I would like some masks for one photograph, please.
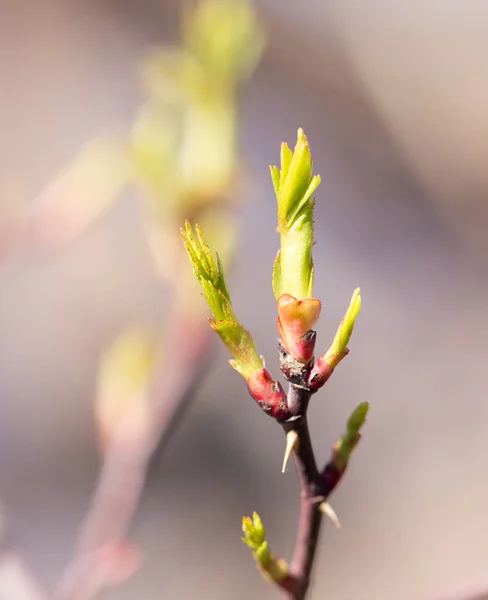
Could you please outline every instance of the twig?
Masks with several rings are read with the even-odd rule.
[[[300,509],[297,533],[292,559],[289,568],[289,577],[293,579],[295,583],[291,590],[286,591],[287,596],[293,600],[303,600],[307,592],[321,527],[322,515],[319,507],[324,498],[323,484],[318,470],[309,432],[306,413],[311,395],[310,391],[290,383],[287,399],[288,406],[293,415],[292,419],[282,424],[285,434],[292,430],[298,434],[298,441],[294,454],[294,461],[300,488]]]

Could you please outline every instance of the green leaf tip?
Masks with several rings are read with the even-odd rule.
[[[307,203],[313,206],[312,195],[320,183],[320,175],[312,176],[313,163],[309,144],[302,128],[298,128],[297,141],[293,152],[286,143],[282,143],[280,156],[281,168],[275,167],[270,168],[278,204],[278,217],[280,227],[291,227],[300,215],[301,211]]]
[[[257,550],[266,540],[266,536],[263,524],[259,515],[254,511],[252,517],[242,517],[242,530],[244,534],[243,541],[254,550]]]
[[[214,317],[210,322],[211,327],[220,337],[234,358],[229,363],[246,381],[255,373],[264,369],[264,361],[257,351],[254,340],[249,332],[241,325],[233,311],[230,297],[224,277],[222,265],[218,256],[214,259],[198,225],[194,229],[187,220],[181,231],[189,259]]]
[[[363,402],[356,407],[348,420],[345,433],[334,447],[334,453],[333,462],[338,469],[343,472],[347,466],[348,462],[353,451],[359,442],[361,437],[360,431],[365,422],[369,407],[368,402]]]
[[[329,365],[333,370],[347,354],[348,350],[347,346],[350,340],[354,328],[355,322],[361,308],[361,301],[360,288],[356,288],[353,294],[348,308],[338,328],[331,346],[322,359]]]
[[[208,245],[203,237],[200,227],[196,224],[194,232],[190,223],[186,221],[185,226],[181,231],[187,253],[195,274],[202,287],[203,293],[216,320],[221,320],[230,319],[235,321],[235,316],[232,310],[231,299],[227,288],[221,263],[217,254],[215,261],[213,258]]]
[[[286,293],[300,299],[311,297],[313,292],[313,263],[312,258],[314,193],[320,183],[320,176],[312,174],[313,164],[309,145],[303,129],[299,128],[297,134],[297,142],[293,151],[284,142],[281,146],[280,159],[280,168],[273,166],[269,168],[277,201],[278,225],[281,241],[280,259],[275,262],[273,281],[273,287],[276,299]]]
[[[369,402],[363,402],[357,406],[351,415],[348,421],[347,426],[348,433],[351,435],[357,435],[364,424],[369,410]]]

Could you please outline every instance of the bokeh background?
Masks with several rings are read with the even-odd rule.
[[[352,352],[311,407],[312,430],[319,458],[325,460],[351,409],[362,400],[372,403],[365,434],[348,474],[332,501],[343,526],[339,532],[327,523],[318,556],[311,599],[346,600],[437,600],[488,583],[488,410],[485,337],[488,333],[488,63],[488,3],[481,1],[330,0],[325,3],[260,0],[254,4],[266,28],[269,49],[242,97],[241,152],[247,175],[240,226],[240,248],[231,283],[237,311],[276,372],[275,313],[269,275],[276,248],[274,201],[267,165],[277,163],[280,141],[294,142],[297,126],[305,128],[322,181],[317,197],[316,293],[324,302],[318,337],[325,349],[356,285],[362,287],[363,309],[354,334]],[[127,197],[74,245],[42,264],[3,264],[0,275],[0,497],[23,553],[42,580],[53,586],[63,569],[96,482],[99,465],[91,404],[100,352],[117,332],[133,320],[158,322],[165,318],[165,302],[132,201]],[[256,509],[262,515],[274,551],[289,557],[294,541],[298,496],[293,468],[282,475],[283,432],[257,410],[221,347],[191,411],[151,474],[135,520],[134,535],[146,553],[143,566],[133,579],[105,595],[116,600],[170,598],[278,598],[279,593],[259,578],[249,552],[240,541],[240,517]],[[102,132],[126,130],[140,101],[136,67],[150,45],[177,41],[180,3],[163,0],[0,0],[0,170],[3,190],[15,188],[29,202],[75,157],[82,144]]]

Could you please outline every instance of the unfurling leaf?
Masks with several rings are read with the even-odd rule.
[[[266,538],[266,534],[261,519],[255,511],[252,517],[242,517],[242,530],[245,536],[241,539],[253,550],[253,555],[262,574],[265,578],[273,582],[279,583],[287,577],[288,573],[288,564],[282,559],[274,557],[269,548]]]
[[[332,344],[328,351],[323,355],[323,359],[333,370],[337,365],[348,352],[347,346],[351,337],[355,322],[361,307],[361,303],[360,288],[357,288],[354,292],[346,313],[337,331]]]
[[[107,350],[102,358],[99,374],[95,406],[96,422],[103,445],[115,439],[128,444],[136,444],[145,434],[152,421],[152,414],[148,396],[151,377],[159,349],[153,336],[143,329],[131,329],[120,335]]]
[[[244,379],[248,380],[251,375],[265,366],[256,349],[254,341],[250,333],[239,323],[234,321],[224,320],[219,321],[211,320],[211,328],[218,333],[222,340],[233,356],[233,360],[229,361],[231,365]]]
[[[186,222],[182,235],[185,242],[186,249],[195,274],[201,286],[205,297],[214,316],[210,323],[212,328],[217,332],[233,357],[230,363],[233,368],[247,380],[255,373],[261,371],[264,367],[264,362],[258,353],[253,339],[250,333],[241,325],[233,311],[230,297],[225,280],[222,265],[218,256],[214,259],[198,225],[195,226],[195,234],[190,224]]]
[[[302,129],[298,129],[297,143],[293,152],[284,142],[281,147],[281,168],[269,167],[277,200],[278,212],[278,227],[281,245],[280,258],[275,261],[273,280],[273,288],[276,299],[285,294],[289,294],[300,300],[313,296],[313,263],[312,258],[314,193],[320,183],[320,177],[312,175],[312,158],[307,139]]]

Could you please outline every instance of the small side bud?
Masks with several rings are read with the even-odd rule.
[[[319,357],[316,362],[309,374],[308,382],[308,386],[310,389],[315,391],[321,388],[328,380],[332,374],[333,370],[323,357]]]
[[[242,517],[242,530],[244,534],[242,541],[252,549],[255,560],[262,575],[268,580],[279,584],[287,578],[288,574],[288,565],[283,559],[274,557],[270,549],[266,540],[266,534],[261,519],[255,511],[252,518],[248,517]]]
[[[365,402],[357,406],[350,417],[347,424],[346,431],[341,439],[336,444],[334,447],[334,453],[333,462],[339,470],[344,471],[347,465],[351,455],[360,440],[360,430],[365,422],[369,407],[369,403]]]
[[[289,294],[284,294],[277,300],[278,322],[278,329],[284,348],[300,363],[304,365],[310,364],[313,358],[316,336],[313,328],[320,315],[321,305],[320,300],[314,298],[310,298],[299,300]]]
[[[252,374],[247,380],[248,390],[250,394],[259,405],[263,411],[278,421],[285,420],[290,416],[286,400],[286,395],[279,382],[274,381],[267,369],[264,368]]]
[[[337,331],[332,344],[326,353],[317,359],[316,363],[310,373],[308,384],[311,389],[316,390],[323,386],[327,381],[336,367],[349,353],[347,346],[351,337],[355,322],[361,307],[360,287],[354,291],[347,311]]]
[[[298,448],[299,442],[299,437],[296,431],[290,430],[286,435],[286,445],[285,452],[282,469],[282,473],[285,473],[286,467],[291,454],[294,450]]]
[[[361,439],[360,430],[365,422],[369,407],[369,403],[365,402],[357,406],[351,415],[346,426],[346,431],[334,446],[332,450],[332,456],[329,462],[326,466],[322,474],[326,495],[330,494],[340,481],[348,465],[351,454]]]

